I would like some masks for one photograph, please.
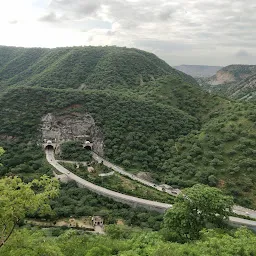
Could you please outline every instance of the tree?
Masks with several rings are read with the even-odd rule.
[[[4,149],[1,147],[0,148],[0,157],[5,153]],[[1,167],[1,163],[0,161],[0,165]]]
[[[230,196],[225,196],[219,189],[197,184],[190,188],[184,189],[184,193],[181,194],[176,198],[175,203],[172,208],[167,211],[164,217],[164,234],[168,239],[183,242],[190,240],[198,239],[200,231],[204,228],[211,226],[216,227],[222,227],[230,214],[233,204],[233,200]]]
[[[66,255],[61,250],[56,240],[52,237],[47,237],[47,233],[42,230],[39,231],[23,229],[16,229],[4,247],[1,248],[0,252],[1,255],[10,256],[18,256],[22,255],[31,256],[45,255],[50,256],[62,256]]]
[[[24,219],[27,215],[32,214],[36,214],[40,215],[51,214],[51,208],[49,204],[50,200],[58,195],[59,189],[59,184],[56,179],[52,179],[46,176],[42,176],[40,179],[36,179],[26,184],[22,182],[21,178],[15,177],[6,177],[0,180],[0,248],[6,242],[12,233],[17,223]]]

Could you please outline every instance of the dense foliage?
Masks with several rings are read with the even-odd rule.
[[[42,146],[38,145],[34,142],[28,142],[18,139],[9,140],[3,139],[1,143],[3,146],[6,152],[1,158],[2,165],[0,167],[0,176],[12,176],[17,175],[23,179],[26,182],[32,181],[33,178],[38,178],[43,175],[46,174],[50,176],[52,175],[52,171],[50,166],[47,163],[45,159],[44,153],[42,150]]]
[[[193,78],[172,68],[153,54],[135,49],[122,48],[116,47],[71,47],[51,49],[36,48],[0,47],[0,82],[3,86],[20,85],[38,86],[56,88],[101,88],[123,86],[128,87],[141,85],[145,82],[152,81],[163,75],[173,75],[181,78],[191,83],[196,83]]]
[[[128,256],[201,256],[251,256],[256,254],[256,236],[251,232],[242,228],[234,232],[225,233],[222,231],[205,230],[201,234],[202,239],[192,243],[181,244],[168,242],[163,241],[157,232],[147,232],[135,229],[131,229],[121,226],[113,226],[109,228],[106,236],[98,236],[86,234],[80,234],[75,231],[69,230],[57,237],[49,236],[49,231],[39,231],[24,229],[16,231],[7,244],[2,249],[1,253],[6,256],[22,255],[31,256],[43,255],[56,256],[68,256],[72,255],[77,256],[109,256],[113,255]]]
[[[254,171],[256,167],[256,157],[255,153],[256,143],[256,109],[254,104],[247,104],[228,102],[222,108],[224,109],[213,112],[210,121],[204,124],[201,130],[192,132],[188,135],[171,142],[169,145],[170,151],[170,158],[164,163],[163,168],[169,174],[167,179],[170,184],[176,184],[180,186],[188,186],[198,182],[219,187],[235,197],[238,203],[245,206],[256,207],[255,196],[255,192],[256,176]]]
[[[81,161],[90,162],[91,160],[91,151],[85,150],[78,141],[68,141],[61,144],[61,149],[60,158],[65,160],[66,159],[71,159],[74,161]]]
[[[164,218],[164,234],[166,238],[175,241],[184,242],[194,240],[200,238],[200,231],[208,227],[217,227],[221,228],[225,227],[228,220],[228,218],[232,211],[233,201],[232,197],[225,196],[219,189],[197,184],[190,188],[185,189],[176,199],[173,207],[166,212]]]
[[[71,182],[70,183],[61,185],[60,194],[58,198],[54,199],[51,203],[51,205],[56,214],[54,218],[57,219],[63,217],[67,217],[74,216],[72,217],[89,216],[98,215],[103,217],[105,224],[115,224],[118,220],[122,220],[126,225],[139,226],[143,228],[149,228],[153,230],[159,230],[162,221],[163,215],[156,212],[149,212],[144,209],[132,209],[128,206],[120,203],[115,202],[112,200],[96,194],[82,188],[78,188],[75,183]]]
[[[36,179],[29,183],[24,183],[20,178],[16,177],[7,177],[0,180],[0,247],[2,247],[9,238],[17,224],[24,219],[27,215],[36,213],[41,216],[47,214],[51,214],[51,209],[49,204],[50,200],[58,195],[59,184],[56,179],[51,179],[47,176],[43,176],[38,180]]]
[[[42,116],[50,111],[59,115],[75,112],[90,113],[96,121],[96,123],[103,131],[105,138],[105,155],[121,165],[126,160],[126,164],[130,163],[131,167],[139,167],[153,169],[157,168],[161,161],[167,155],[163,154],[166,146],[165,143],[168,139],[174,139],[180,136],[188,133],[199,126],[197,119],[182,111],[176,108],[169,106],[131,97],[129,95],[92,91],[85,92],[29,88],[18,88],[10,91],[2,97],[0,101],[3,108],[0,112],[0,117],[2,121],[0,128],[0,134],[21,138],[27,141],[36,141],[41,142],[39,129]]]

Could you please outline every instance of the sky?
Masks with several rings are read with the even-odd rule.
[[[114,45],[139,48],[154,53],[171,65],[189,64],[200,65],[216,65],[225,66],[231,64],[256,64],[256,0],[251,0],[0,0],[0,45],[31,47],[50,47],[100,45]]]

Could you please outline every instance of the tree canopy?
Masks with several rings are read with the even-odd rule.
[[[207,186],[197,184],[190,188],[184,189],[184,192],[177,197],[172,209],[169,209],[166,213],[164,217],[164,233],[169,239],[176,240],[182,242],[190,240],[198,239],[202,229],[210,226],[219,227],[223,227],[224,223],[228,218],[231,213],[231,211],[233,204],[233,199],[230,197],[223,194],[221,190]]]
[[[0,148],[0,158],[4,153],[5,151],[4,150],[1,146]],[[0,164],[1,166],[1,161]]]
[[[42,176],[39,180],[36,179],[26,184],[20,178],[16,177],[7,177],[0,179],[0,247],[3,246],[13,231],[16,225],[28,215],[34,214],[43,215],[51,213],[51,208],[49,204],[50,200],[58,195],[59,188],[59,184],[56,179],[52,179],[46,176]]]

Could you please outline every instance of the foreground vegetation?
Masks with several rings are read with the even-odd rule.
[[[77,256],[108,256],[112,255],[129,256],[140,256],[144,255],[153,256],[216,256],[250,256],[256,254],[256,236],[251,232],[242,228],[234,232],[232,231],[228,232],[208,230],[201,232],[201,240],[191,243],[182,244],[163,241],[161,237],[158,233],[141,231],[137,229],[131,229],[121,226],[110,226],[107,231],[107,235],[101,236],[90,235],[77,232],[78,231],[69,230],[58,236],[49,236],[49,230],[40,231],[33,229],[32,230],[26,229],[17,230],[5,247],[3,247],[1,253],[6,256],[20,255],[33,256],[39,255],[60,256],[68,256],[72,255]]]
[[[163,229],[158,232],[153,232],[152,229],[144,229],[128,227],[124,225],[107,225],[105,235],[97,235],[87,234],[83,231],[69,230],[58,228],[50,228],[41,230],[30,226],[17,228],[11,228],[11,232],[1,241],[0,248],[1,255],[9,256],[22,255],[30,256],[43,255],[63,256],[68,255],[80,256],[117,255],[127,256],[142,255],[155,256],[159,255],[164,256],[174,255],[183,256],[187,255],[196,256],[202,255],[211,256],[215,255],[226,256],[250,256],[256,254],[256,235],[244,228],[236,230],[228,228],[225,222],[233,203],[231,198],[223,195],[219,189],[198,185],[184,191],[186,194],[181,195],[177,198],[173,209],[168,210],[164,217]],[[58,187],[55,180],[51,180],[45,177],[40,180],[35,181],[32,183],[39,186],[43,184],[44,190],[39,193],[31,194],[32,190],[31,184],[25,184],[18,177],[0,179],[0,185],[1,195],[7,195],[1,199],[0,218],[1,230],[6,225],[11,227],[15,221],[17,223],[16,217],[20,222],[29,214],[34,213],[38,210],[42,213],[49,214],[49,196],[55,196],[58,191]],[[79,194],[73,189],[73,195],[80,198]],[[12,195],[15,195],[16,201],[13,201]],[[13,204],[18,207],[8,207]],[[12,218],[5,218],[8,214]],[[28,194],[31,200],[27,201]],[[1,238],[5,237],[1,233]],[[40,190],[39,187],[35,190]],[[73,198],[69,196],[66,198]]]

